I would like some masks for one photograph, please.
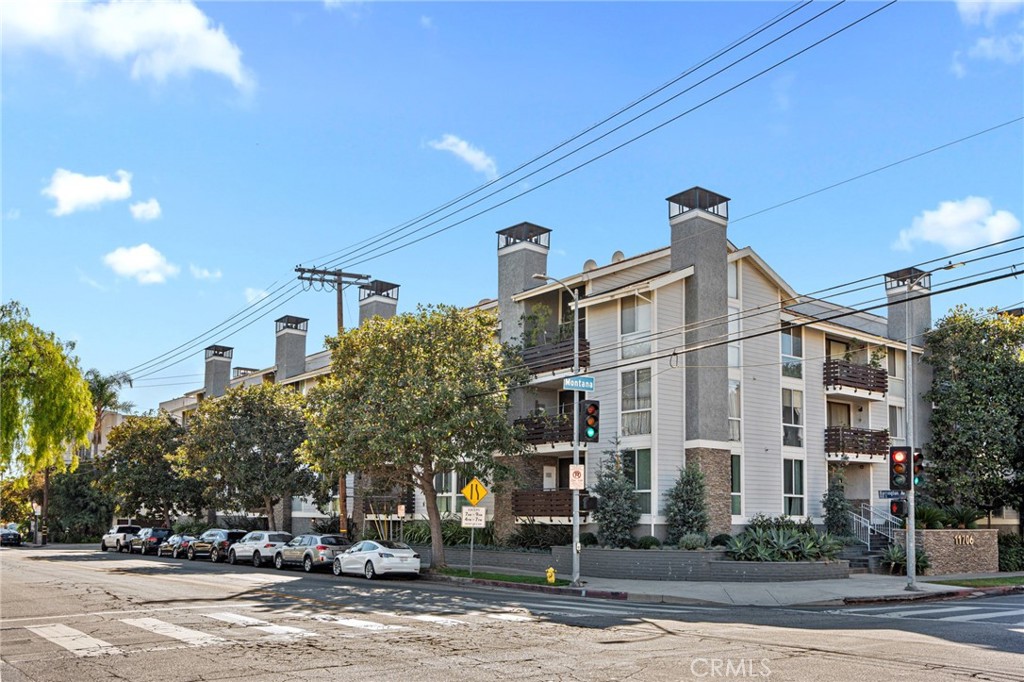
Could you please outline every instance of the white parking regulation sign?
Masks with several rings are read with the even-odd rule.
[[[581,490],[585,489],[585,465],[579,464],[569,465],[569,489]]]
[[[486,525],[486,508],[482,507],[464,507],[461,511],[461,526],[472,528],[484,528]]]

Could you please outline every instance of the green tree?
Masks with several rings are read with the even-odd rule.
[[[105,416],[110,413],[127,412],[135,407],[132,403],[120,400],[119,391],[125,385],[132,386],[131,376],[124,372],[119,372],[105,376],[96,369],[91,369],[84,374],[92,397],[94,416],[94,424],[92,436],[92,453],[93,459],[97,459],[99,455],[99,449],[102,437],[102,427]]]
[[[852,506],[845,494],[845,480],[842,469],[838,467],[830,470],[829,485],[827,490],[822,499],[822,507],[824,511],[824,521],[827,532],[838,537],[848,536],[852,534],[850,514],[853,510]]]
[[[303,457],[326,476],[338,471],[390,472],[390,480],[398,484],[413,482],[425,496],[434,565],[445,566],[440,517],[434,484],[434,474],[451,471],[482,477],[499,486],[510,474],[511,468],[501,456],[522,455],[525,447],[506,418],[508,380],[504,350],[495,338],[495,319],[487,313],[440,306],[419,308],[416,313],[399,315],[386,320],[377,318],[326,342],[332,352],[332,376],[312,389],[308,397],[309,438],[303,449]]]
[[[224,509],[264,509],[271,529],[277,530],[272,506],[279,501],[289,504],[291,495],[304,495],[313,491],[316,483],[314,474],[298,460],[296,451],[305,438],[306,430],[303,414],[304,397],[293,388],[272,383],[232,388],[219,399],[201,401],[193,415],[177,460],[190,477],[203,482],[206,487],[206,499]]]
[[[158,415],[130,416],[109,433],[109,445],[104,457],[95,461],[102,475],[98,484],[117,500],[121,511],[130,516],[135,516],[142,509],[161,513],[165,527],[172,527],[172,516],[183,513],[198,514],[203,505],[202,487],[196,479],[183,476],[173,467],[173,458],[184,440],[185,429],[166,414]]]
[[[925,337],[925,359],[933,368],[932,388],[924,397],[934,404],[931,416],[932,439],[929,447],[925,480],[928,496],[942,505],[963,504],[988,508],[1001,503],[1021,509],[1024,502],[1024,376],[1024,317],[996,313],[996,309],[976,310],[961,305],[949,312]]]
[[[599,500],[598,508],[593,514],[593,520],[599,524],[597,535],[601,545],[620,548],[630,546],[633,540],[633,531],[641,516],[640,502],[633,483],[625,474],[621,457],[617,450],[605,451],[606,456],[601,465],[594,491]]]
[[[100,474],[93,462],[86,461],[74,471],[68,471],[54,475],[52,481],[52,491],[50,535],[64,542],[76,542],[97,541],[109,526],[115,507],[113,498],[97,485]]]
[[[49,507],[49,478],[51,472],[77,468],[77,457],[72,456],[69,463],[64,460],[66,451],[88,443],[87,437],[93,427],[93,414],[88,386],[72,353],[74,344],[59,341],[52,333],[42,331],[30,322],[28,311],[16,302],[12,301],[0,307],[0,405],[0,471],[42,472],[44,477],[43,524],[47,522]]]
[[[666,544],[676,545],[683,536],[691,534],[707,534],[710,520],[706,502],[706,484],[704,475],[695,462],[688,462],[686,466],[680,469],[678,478],[672,488],[668,491],[665,509],[667,528]]]

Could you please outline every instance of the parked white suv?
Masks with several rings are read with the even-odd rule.
[[[100,551],[106,551],[111,548],[115,548],[119,552],[126,551],[130,551],[130,544],[131,538],[141,530],[141,527],[134,525],[118,525],[110,529],[107,533],[102,536],[100,547]]]
[[[272,531],[253,531],[231,546],[228,557],[228,563],[234,564],[240,561],[248,561],[258,568],[266,561],[272,561],[276,551],[292,539],[292,535],[286,532]]]

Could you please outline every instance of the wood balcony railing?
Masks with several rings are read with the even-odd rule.
[[[524,440],[531,445],[540,445],[550,443],[558,443],[571,442],[573,438],[573,422],[572,415],[564,415],[529,417],[515,420],[514,424],[523,428],[525,433]]]
[[[402,492],[397,491],[387,494],[365,495],[362,500],[364,514],[396,514],[398,505],[405,505],[407,513],[413,513],[415,509],[415,490],[410,487]]]
[[[874,430],[839,426],[825,428],[825,453],[830,454],[854,454],[887,455],[890,443],[889,432],[885,430]]]
[[[572,368],[573,364],[574,344],[572,339],[551,343],[524,349],[522,353],[523,360],[533,374]],[[580,368],[589,367],[589,342],[585,339],[580,339]]]
[[[886,393],[888,388],[888,378],[886,369],[857,364],[842,360],[829,359],[824,363],[823,382],[826,387],[842,387],[879,393]]]
[[[518,517],[572,517],[572,490],[564,490],[517,490],[512,492],[512,504],[513,514]],[[587,490],[580,490],[580,497],[581,515],[587,514],[582,509],[584,505],[584,499],[590,495]]]

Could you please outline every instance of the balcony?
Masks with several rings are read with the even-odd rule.
[[[367,515],[390,515],[397,514],[398,505],[405,505],[406,514],[414,514],[415,506],[415,490],[410,487],[403,491],[398,491],[388,494],[365,495],[362,499],[363,513]]]
[[[842,360],[828,359],[824,365],[823,378],[826,394],[834,394],[878,400],[883,399],[888,389],[888,378],[886,369],[853,363]]]
[[[572,518],[572,490],[565,489],[563,490],[517,490],[512,492],[512,506],[513,514],[517,517],[526,517],[534,519],[541,517],[552,519],[557,517]],[[588,513],[581,510],[585,506],[584,499],[590,495],[587,490],[580,490],[581,517]]]
[[[564,414],[555,416],[529,417],[515,420],[514,425],[523,427],[525,434],[525,441],[534,446],[546,444],[571,442],[573,438],[573,420],[571,415]]]
[[[569,339],[524,349],[522,353],[523,360],[533,374],[537,374],[573,368],[573,340]],[[589,367],[589,341],[580,338],[580,368]]]
[[[890,440],[888,431],[856,428],[844,426],[835,426],[825,428],[825,450],[828,461],[886,462]]]

